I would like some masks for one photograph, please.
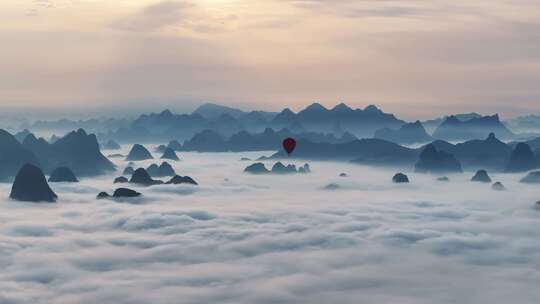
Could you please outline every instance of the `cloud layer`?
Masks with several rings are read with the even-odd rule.
[[[534,303],[540,299],[536,286],[540,276],[537,266],[540,262],[540,210],[533,208],[537,197],[535,188],[517,183],[519,176],[501,174],[493,177],[504,182],[509,191],[494,192],[488,186],[467,182],[468,174],[451,177],[452,183],[436,183],[433,176],[411,174],[412,185],[392,186],[390,179],[394,172],[344,164],[312,162],[312,175],[292,176],[251,176],[240,173],[246,163],[238,161],[243,156],[256,157],[258,153],[236,154],[207,154],[185,153],[175,167],[178,173],[195,177],[202,184],[198,188],[167,186],[137,189],[145,194],[141,200],[119,202],[94,200],[97,191],[112,189],[113,175],[96,180],[83,180],[80,185],[52,185],[61,198],[57,204],[35,205],[3,200],[0,206],[0,303],[178,303],[179,299],[184,303],[329,303],[388,302],[397,303]],[[329,183],[340,184],[340,190],[329,191],[322,189]],[[2,193],[9,193],[9,185],[1,185]],[[340,172],[348,172],[349,178],[338,178]]]

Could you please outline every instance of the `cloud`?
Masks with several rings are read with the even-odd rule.
[[[175,185],[139,188],[147,198],[144,204],[130,204],[93,198],[98,191],[114,189],[112,181],[116,174],[96,179],[85,179],[75,186],[51,185],[60,197],[58,203],[45,205],[20,203],[3,199],[0,203],[0,303],[177,303],[179,298],[186,303],[350,303],[367,302],[418,303],[509,303],[533,303],[540,297],[536,287],[540,275],[533,268],[540,263],[540,212],[532,207],[538,196],[535,188],[518,182],[520,175],[498,175],[509,190],[502,192],[492,191],[489,186],[468,182],[469,174],[451,176],[452,183],[436,183],[432,176],[411,173],[411,187],[396,187],[388,181],[394,172],[343,163],[311,162],[312,174],[304,176],[249,176],[242,173],[245,163],[237,161],[242,155],[256,159],[261,153],[243,153],[237,155],[185,153],[174,168],[201,181],[203,190],[190,193],[163,191],[165,186],[175,190]],[[318,189],[320,185],[331,183],[340,172],[347,172],[352,176],[345,191],[330,192]],[[0,192],[8,194],[10,185],[0,183]],[[125,165],[122,160],[114,159],[120,169]],[[485,290],[481,293],[470,293],[471,288]],[[232,183],[221,183],[225,174]],[[239,185],[253,185],[237,192]],[[211,163],[213,168],[199,169]]]
[[[186,1],[164,1],[147,6],[138,13],[118,20],[111,24],[112,27],[124,30],[140,32],[153,32],[168,26],[176,25],[188,18],[188,11],[196,6],[194,3]]]

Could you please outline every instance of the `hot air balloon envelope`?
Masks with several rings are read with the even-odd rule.
[[[295,140],[292,138],[286,138],[283,142],[283,147],[286,152],[290,155],[294,150],[296,146],[296,140]]]

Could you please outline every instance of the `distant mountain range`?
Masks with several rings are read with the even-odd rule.
[[[491,116],[484,116],[472,118],[468,120],[461,120],[454,116],[447,117],[435,131],[433,134],[433,138],[451,141],[459,141],[473,139],[483,138],[487,137],[490,133],[494,133],[497,137],[508,140],[515,138],[515,135],[500,121],[499,116],[496,114]]]
[[[194,135],[190,140],[186,140],[182,146],[174,145],[175,149],[181,151],[214,152],[221,152],[232,151],[236,152],[245,151],[269,151],[281,149],[283,139],[290,137],[294,137],[298,140],[307,140],[317,143],[330,143],[334,144],[350,142],[358,139],[349,133],[344,133],[341,137],[337,137],[332,134],[325,134],[312,132],[294,133],[287,129],[283,129],[277,132],[270,128],[266,128],[264,132],[260,133],[249,133],[246,131],[241,131],[233,135],[229,138],[225,138],[217,132],[210,130],[205,130]],[[168,146],[173,148],[173,144]]]
[[[434,139],[440,139],[448,141],[460,141],[485,138],[489,133],[494,133],[503,140],[536,138],[534,131],[517,136],[500,120],[498,115],[484,116],[477,113],[457,114],[426,121],[409,123],[372,105],[362,108],[354,109],[343,103],[338,104],[330,109],[318,103],[314,103],[297,112],[287,108],[279,112],[257,111],[248,111],[211,103],[202,105],[190,114],[177,114],[167,110],[157,113],[143,114],[134,119],[104,119],[43,121],[23,125],[33,132],[44,133],[64,134],[68,131],[82,127],[89,132],[96,133],[101,142],[112,140],[122,143],[157,143],[173,140],[185,141],[191,139],[195,134],[208,130],[219,133],[224,139],[243,131],[250,133],[261,133],[269,127],[276,131],[286,129],[296,134],[309,132],[331,134],[338,137],[348,132],[358,138],[379,138],[402,144],[426,143]],[[510,120],[507,125],[532,128],[540,125],[539,116],[529,116]],[[21,141],[29,132],[20,132],[16,137]],[[55,136],[52,141],[59,137]]]
[[[304,160],[335,160],[348,161],[368,165],[399,166],[411,168],[420,161],[421,153],[427,145],[417,148],[409,148],[381,139],[362,139],[339,144],[321,143],[314,143],[307,140],[300,140],[292,157]],[[440,155],[435,157],[431,156],[425,158],[420,168],[424,171],[442,171],[455,167],[454,171],[459,171],[461,167],[467,170],[487,169],[500,172],[508,170],[512,165],[512,155],[515,155],[519,145],[514,147],[501,141],[492,133],[486,139],[466,141],[458,144],[454,144],[441,140],[437,140],[430,144]],[[540,150],[535,153],[521,153],[528,154],[525,160],[527,164],[518,167],[527,169],[520,171],[525,171],[537,168],[540,163]],[[285,152],[279,151],[269,157],[273,159],[287,158]],[[531,149],[528,144],[522,142],[520,150]],[[434,160],[440,160],[440,164],[434,163]],[[523,146],[529,147],[524,149]]]

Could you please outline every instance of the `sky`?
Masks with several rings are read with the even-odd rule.
[[[192,109],[198,104],[209,101],[251,109],[279,110],[287,106],[297,110],[315,101],[331,107],[341,101],[360,108],[372,103],[406,118],[426,118],[447,113],[478,111],[487,114],[498,112],[507,117],[540,112],[540,2],[536,0],[250,0],[153,1],[149,0],[3,0],[0,5],[0,68],[0,105],[5,109],[63,111],[86,111],[100,109],[146,110],[167,107],[179,110]]]

